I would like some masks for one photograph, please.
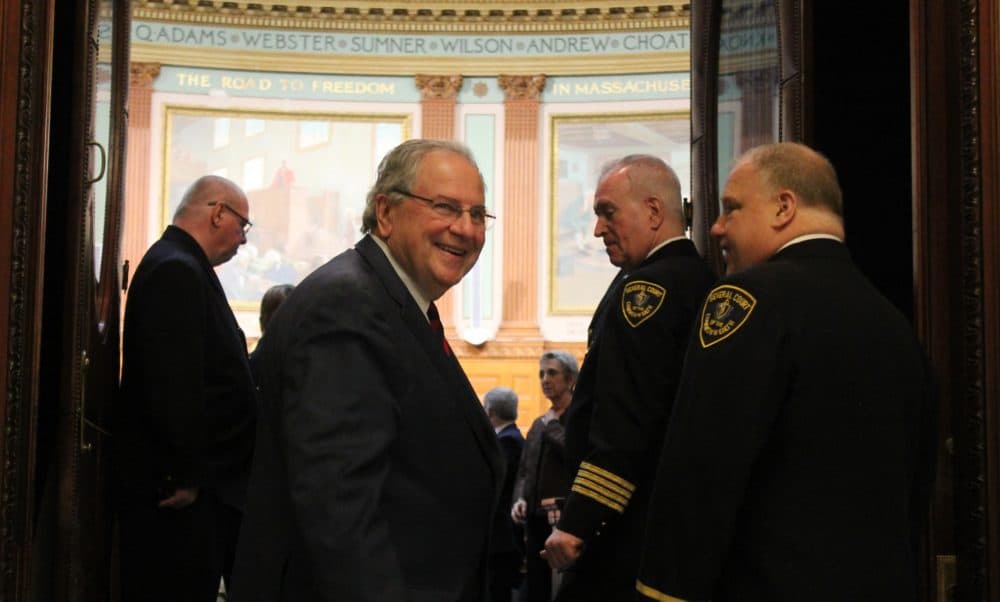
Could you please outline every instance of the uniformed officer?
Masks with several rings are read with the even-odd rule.
[[[650,482],[677,384],[683,353],[695,316],[714,277],[690,240],[685,238],[678,177],[661,159],[637,154],[615,161],[600,175],[594,201],[595,235],[603,239],[611,263],[622,269],[610,286],[592,320],[588,350],[566,419],[567,454],[577,468],[561,517],[546,544],[546,555],[553,568],[566,570],[556,600],[609,602],[633,599],[642,529]]]
[[[786,601],[915,600],[917,596],[917,548],[920,525],[924,522],[934,459],[933,388],[925,357],[909,323],[854,266],[844,243],[841,191],[829,160],[801,144],[785,143],[756,147],[738,160],[725,185],[721,215],[711,229],[726,255],[727,275],[708,295],[691,342],[655,482],[637,588],[643,600]]]

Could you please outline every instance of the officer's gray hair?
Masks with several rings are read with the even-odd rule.
[[[491,411],[499,419],[505,421],[516,421],[518,414],[518,397],[515,391],[507,387],[496,387],[487,392],[484,398],[484,406],[487,411]]]
[[[653,155],[643,154],[633,154],[611,161],[602,168],[598,182],[599,184],[612,173],[628,167],[625,173],[633,190],[638,195],[645,198],[651,197],[660,199],[663,203],[664,210],[672,214],[681,224],[685,224],[681,199],[681,187],[679,179],[675,171],[663,160]]]

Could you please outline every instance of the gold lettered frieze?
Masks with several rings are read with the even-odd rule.
[[[544,99],[551,101],[640,100],[679,98],[689,98],[691,91],[690,75],[686,73],[660,73],[644,75],[561,77],[551,78],[544,94]]]
[[[414,102],[419,100],[419,93],[411,78],[387,76],[330,76],[172,67],[165,66],[155,84],[156,90],[162,92],[209,94],[220,92],[233,96],[245,96],[314,99],[363,100],[388,100],[404,102]]]

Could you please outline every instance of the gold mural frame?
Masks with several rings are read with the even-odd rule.
[[[205,173],[181,173],[173,160],[180,143],[173,137],[177,117],[214,119],[219,118],[263,120],[269,124],[273,122],[291,123],[297,129],[297,124],[303,121],[325,121],[332,123],[392,124],[400,128],[400,142],[412,136],[413,114],[395,111],[383,113],[358,113],[339,111],[280,111],[255,107],[215,107],[203,104],[193,105],[172,103],[162,105],[162,144],[161,173],[158,199],[161,231],[170,223],[173,212],[183,190],[196,177]],[[246,191],[251,200],[251,215],[255,225],[248,237],[251,243],[268,226],[259,219],[260,212],[255,209],[255,196],[276,188],[274,182],[269,186]],[[234,311],[258,311],[260,290],[254,298],[231,294],[232,290],[226,290],[227,296]],[[298,150],[298,140],[293,138],[288,143],[289,151],[294,150],[310,153],[327,149],[332,153],[337,149],[336,139]],[[275,239],[282,241],[281,251],[287,255],[289,262],[300,258],[288,254],[289,240]],[[203,150],[202,154],[226,154],[233,143],[227,147]],[[367,190],[372,182],[366,180],[356,188]],[[290,206],[295,200],[289,191],[285,197]],[[372,139],[369,149],[374,153],[379,150]],[[363,207],[364,197],[356,199]],[[239,184],[240,177],[230,177]],[[233,270],[225,265],[219,270]],[[261,243],[260,250],[263,255],[265,248]],[[359,238],[361,233],[355,233],[355,238]],[[270,169],[265,169],[263,173],[270,173]],[[340,191],[340,187],[330,191]],[[308,270],[299,275],[304,276]]]
[[[547,210],[549,220],[547,237],[548,281],[546,305],[548,316],[591,316],[598,303],[573,305],[561,304],[557,302],[560,284],[558,279],[560,258],[559,205],[560,164],[559,153],[559,124],[623,124],[644,121],[683,121],[690,123],[690,109],[678,110],[648,111],[625,113],[554,113],[549,115],[549,161]],[[609,271],[607,279],[599,283],[593,282],[599,300],[617,269],[608,262],[605,253],[604,258]],[[592,237],[593,227],[593,215],[590,211],[590,231],[588,235]],[[598,175],[594,172],[589,178],[589,183],[595,183]],[[683,183],[688,174],[678,173]],[[689,147],[689,143],[685,145],[677,145],[686,151]],[[587,199],[589,208],[593,199]],[[634,152],[651,152],[638,150]]]

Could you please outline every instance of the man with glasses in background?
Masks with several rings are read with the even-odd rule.
[[[262,410],[244,528],[238,548],[231,599],[237,602],[314,601],[482,601],[486,593],[488,549],[504,468],[494,430],[445,338],[434,301],[463,278],[477,261],[493,216],[487,212],[483,179],[469,151],[457,143],[418,139],[402,143],[382,160],[363,215],[363,239],[301,281],[272,320],[259,348]]]
[[[185,193],[166,231],[142,258],[126,297],[121,394],[116,407],[114,432],[117,506],[120,525],[122,600],[215,602],[221,577],[229,581],[253,449],[255,410],[255,396],[244,338],[213,268],[233,258],[250,228],[248,199],[232,181],[214,175],[199,178]]]

